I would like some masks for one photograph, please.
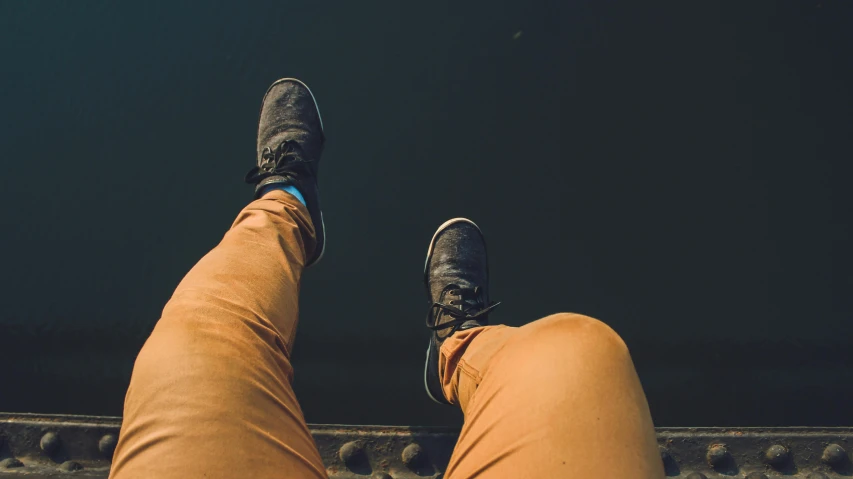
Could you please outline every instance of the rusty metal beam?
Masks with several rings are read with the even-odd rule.
[[[853,472],[848,452],[853,435],[853,428],[659,428],[657,432],[661,453],[668,477],[687,479],[768,479],[781,476],[793,479],[826,479],[849,478]],[[119,431],[120,417],[72,416],[0,413],[0,478],[13,477],[42,478],[69,477],[106,478]],[[452,452],[459,430],[441,428],[373,426],[310,425],[312,432],[331,479],[409,479],[441,476]]]

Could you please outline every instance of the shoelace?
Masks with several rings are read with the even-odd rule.
[[[452,328],[450,335],[456,332],[465,322],[485,317],[501,303],[492,301],[487,307],[483,301],[483,297],[480,287],[468,288],[462,288],[451,284],[442,296],[442,299],[445,295],[460,296],[460,300],[451,300],[449,304],[438,301],[432,303],[427,315],[426,324],[429,329],[436,331]],[[454,318],[453,320],[438,325],[430,324],[432,317],[437,321],[439,316],[442,312]],[[474,304],[467,303],[465,298],[474,299]]]
[[[304,160],[299,143],[293,140],[285,140],[274,150],[268,147],[263,150],[260,164],[249,171],[245,178],[246,183],[257,183],[266,178],[273,176],[280,176],[291,177],[293,172],[299,167],[311,163],[311,160]]]

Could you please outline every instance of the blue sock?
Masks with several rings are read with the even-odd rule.
[[[286,192],[290,194],[296,198],[300,202],[307,207],[306,201],[301,193],[297,188],[292,185],[284,183],[275,183],[266,186],[262,188],[260,197],[262,197],[271,191],[276,190],[281,190]]]

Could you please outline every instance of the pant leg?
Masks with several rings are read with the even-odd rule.
[[[315,247],[314,231],[306,208],[284,191],[274,191],[245,207],[219,245],[204,257],[182,280],[136,360],[125,400],[123,422],[110,476],[115,479],[147,478],[232,478],[237,477],[326,478],[326,472],[291,386],[293,371],[289,360],[297,324],[300,278],[305,260]]]
[[[481,478],[542,477],[635,479],[664,478],[664,473],[648,405],[625,344],[613,330],[599,321],[579,315],[560,314],[544,318],[519,328],[493,326],[457,332],[442,345],[439,361],[445,395],[452,403],[461,405],[466,421],[446,472],[447,479]]]

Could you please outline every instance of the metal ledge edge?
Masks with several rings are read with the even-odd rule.
[[[662,460],[668,477],[688,479],[771,479],[775,477],[794,479],[839,479],[853,476],[850,454],[853,427],[704,428],[660,428],[656,430]],[[122,419],[117,417],[0,413],[0,478],[13,477],[40,478],[68,477],[107,478]],[[388,479],[441,478],[452,453],[459,431],[448,428],[393,426],[309,425],[330,477],[334,479]]]

